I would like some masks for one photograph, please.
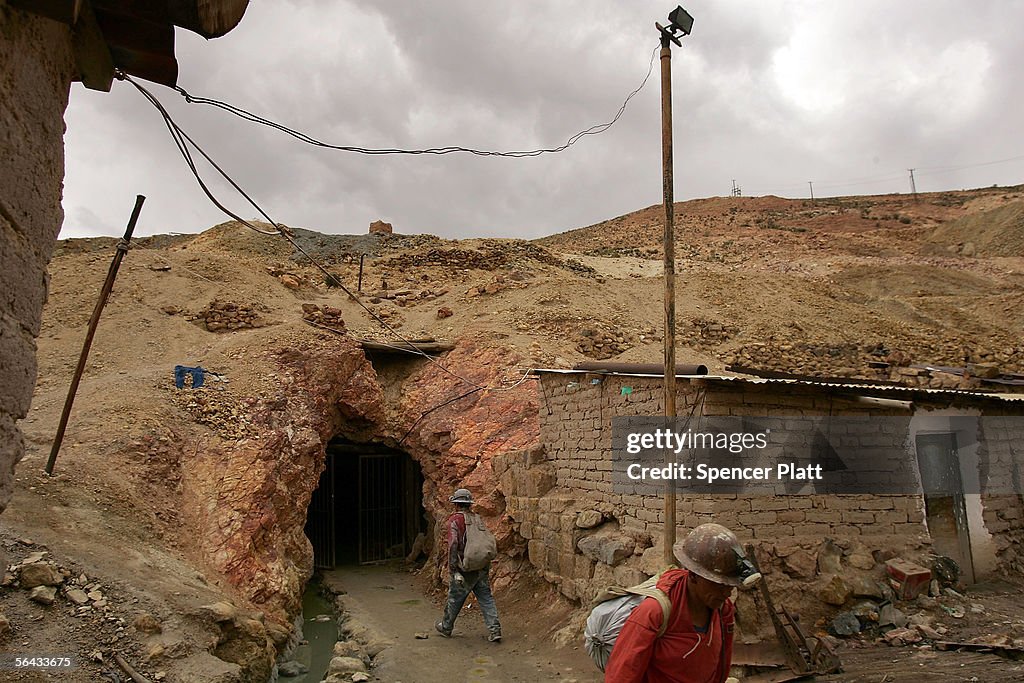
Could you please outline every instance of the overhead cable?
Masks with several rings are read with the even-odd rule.
[[[405,344],[416,354],[421,356],[446,373],[471,386],[483,391],[508,391],[517,387],[530,377],[533,369],[527,369],[522,378],[510,386],[488,386],[479,384],[447,368],[435,358],[418,348],[365,304],[331,272],[321,264],[296,241],[290,229],[274,221],[268,213],[247,193],[176,123],[156,96],[124,72],[117,70],[115,74],[118,79],[128,81],[158,110],[175,144],[198,183],[212,203],[225,214],[250,229],[263,235],[284,238],[331,282],[342,290],[377,322]],[[223,205],[215,196],[203,180],[189,149],[190,145],[243,197],[275,228],[276,232],[260,229]]]
[[[450,146],[419,149],[384,148],[370,148],[329,143],[317,139],[307,134],[248,111],[240,107],[216,99],[193,96],[182,87],[176,86],[175,90],[189,103],[209,105],[225,110],[243,119],[281,131],[305,143],[324,148],[367,155],[443,155],[457,153],[465,153],[480,156],[523,158],[557,153],[567,150],[585,136],[600,134],[606,131],[620,119],[631,99],[644,88],[652,72],[657,47],[651,54],[648,71],[640,85],[627,96],[612,119],[608,122],[592,126],[569,137],[565,143],[556,147],[521,151],[499,151],[475,149],[458,146]]]

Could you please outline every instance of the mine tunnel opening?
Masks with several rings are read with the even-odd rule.
[[[419,464],[406,452],[374,443],[356,443],[336,437],[326,447],[326,465],[309,505],[305,531],[313,546],[314,566],[318,569],[330,569],[342,565],[381,563],[406,557],[412,549],[418,535],[426,532],[428,524],[422,498],[424,478]]]

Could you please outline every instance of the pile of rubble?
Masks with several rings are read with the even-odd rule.
[[[190,320],[203,324],[206,330],[212,332],[226,332],[244,329],[262,328],[268,324],[267,320],[251,305],[245,305],[227,301],[214,300],[203,310],[191,316]]]
[[[180,407],[190,413],[196,422],[209,426],[222,437],[229,440],[238,440],[257,436],[259,429],[250,420],[250,411],[237,404],[231,397],[222,392],[215,392],[203,388],[196,390],[172,392],[172,400]]]
[[[484,240],[482,247],[478,250],[459,248],[433,248],[424,252],[408,254],[401,254],[379,264],[380,267],[389,267],[396,270],[408,270],[414,267],[429,266],[440,266],[447,269],[476,270],[492,271],[504,267],[510,268],[528,266],[532,263],[539,263],[567,269],[580,274],[593,274],[595,270],[573,259],[563,260],[545,248],[533,243],[522,241],[510,241]]]
[[[341,332],[345,332],[345,323],[343,319],[341,310],[335,307],[329,306],[321,307],[315,304],[309,303],[303,303],[302,308],[304,320]]]
[[[729,341],[740,333],[740,328],[735,325],[724,324],[718,321],[704,318],[693,318],[688,320],[684,319],[677,323],[677,339],[680,344],[692,347],[713,347]]]
[[[302,273],[296,272],[291,269],[287,269],[279,265],[266,266],[267,273],[279,280],[286,288],[295,290],[316,287],[321,283],[318,280]]]
[[[599,360],[607,359],[620,354],[635,345],[636,340],[631,333],[615,326],[592,325],[581,328],[576,336],[575,343],[576,350],[589,357]]]
[[[484,284],[478,285],[471,288],[466,292],[466,297],[474,297],[482,295],[492,295],[508,289],[522,289],[528,286],[527,280],[532,279],[532,275],[523,271],[515,271],[508,276],[500,275],[495,276],[492,280]]]
[[[378,304],[386,301],[392,301],[396,305],[402,307],[425,301],[431,301],[447,294],[449,290],[445,288],[435,290],[429,289],[424,289],[418,290],[407,288],[401,289],[383,289],[377,290],[368,294],[370,304]]]

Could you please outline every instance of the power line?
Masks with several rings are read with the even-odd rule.
[[[417,353],[446,373],[479,390],[490,391],[506,391],[514,389],[528,378],[533,369],[529,367],[520,379],[510,386],[489,386],[481,385],[454,372],[425,352],[421,350],[368,307],[332,273],[309,254],[295,239],[290,229],[273,220],[265,210],[250,196],[176,123],[156,96],[124,72],[118,70],[114,73],[118,79],[128,81],[158,110],[176,145],[193,175],[206,195],[216,207],[233,219],[258,233],[272,237],[280,236],[290,243],[294,249],[304,256],[331,281],[344,292],[383,327]],[[262,230],[227,208],[215,197],[201,177],[189,149],[190,144],[205,160],[275,228],[276,232]]]
[[[606,131],[620,119],[631,99],[643,89],[652,73],[654,60],[657,48],[652,52],[647,73],[639,86],[628,94],[612,119],[605,123],[594,125],[571,136],[561,146],[524,151],[496,151],[452,146],[418,149],[386,148],[369,148],[323,142],[307,134],[248,111],[240,107],[216,99],[193,96],[180,86],[174,88],[189,103],[210,105],[222,109],[243,119],[281,131],[305,143],[324,148],[367,155],[442,155],[456,153],[467,153],[471,155],[521,158],[564,152],[585,136],[600,134]]]

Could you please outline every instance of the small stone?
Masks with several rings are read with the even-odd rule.
[[[875,564],[874,558],[870,554],[854,553],[848,556],[847,561],[851,567],[867,571],[874,568]]]
[[[366,654],[362,646],[357,641],[339,641],[334,645],[333,652],[333,657],[350,657],[362,660],[366,659]]]
[[[210,618],[215,622],[220,623],[231,621],[234,619],[237,613],[235,606],[227,602],[222,601],[202,606],[197,611]]]
[[[2,613],[0,613],[0,641],[6,638],[12,631],[11,627],[10,622],[6,616]]]
[[[355,683],[362,683],[370,680],[370,676],[368,674],[361,672],[357,672],[352,675],[351,680]]]
[[[429,634],[426,632],[417,632],[414,634],[414,638],[417,639],[421,640],[425,640],[429,638]]]
[[[901,646],[919,642],[922,638],[920,634],[915,629],[905,628],[897,628],[889,631],[884,634],[884,638],[890,645],[897,646]]]
[[[297,661],[290,661],[284,662],[278,665],[278,672],[281,676],[290,677],[295,677],[309,672],[309,668]]]
[[[576,519],[575,524],[577,528],[584,529],[594,528],[603,522],[604,518],[601,512],[594,510],[586,510],[581,512],[580,512]]]
[[[437,319],[444,319],[452,316],[453,312],[451,308],[447,307],[440,307],[437,311],[436,315]]]
[[[905,614],[890,603],[887,603],[880,606],[879,611],[879,616],[878,621],[880,626],[892,625],[901,628],[905,627],[908,623],[908,619]]]
[[[30,591],[29,599],[43,605],[51,605],[54,603],[56,596],[56,588],[51,586],[37,586]]]
[[[861,629],[861,625],[858,617],[851,612],[843,612],[835,617],[830,624],[829,631],[835,635],[840,636],[850,636],[859,633]]]
[[[78,606],[84,605],[88,603],[89,599],[86,593],[79,589],[71,589],[66,592],[66,596],[69,601]]]
[[[141,632],[149,634],[155,634],[163,632],[161,622],[152,615],[148,613],[144,613],[139,615],[134,619],[133,624],[134,628]]]
[[[330,674],[342,674],[362,672],[366,672],[366,666],[361,660],[350,657],[335,657],[330,661],[329,670]]]

